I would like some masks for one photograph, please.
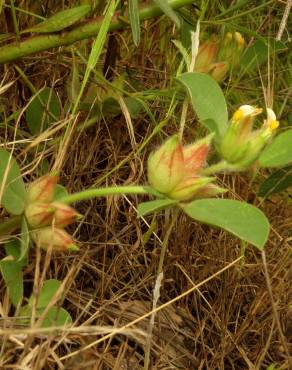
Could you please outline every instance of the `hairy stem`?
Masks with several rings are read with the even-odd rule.
[[[96,17],[96,18],[88,20],[69,31],[65,31],[58,33],[46,34],[31,37],[19,43],[13,43],[0,48],[0,64],[10,62],[19,58],[33,54],[38,52],[72,44],[78,41],[92,37],[97,35],[103,21],[103,17]],[[140,9],[139,14],[140,21],[156,17],[162,14],[162,10],[158,6],[153,5]],[[129,27],[130,23],[124,21],[119,17],[119,13],[116,13],[112,20],[109,30],[110,31],[121,29]],[[194,0],[169,0],[169,5],[174,9],[176,9],[191,4]]]
[[[66,204],[70,204],[79,201],[99,197],[111,195],[124,194],[152,194],[153,192],[150,187],[144,186],[113,186],[115,187],[97,188],[87,189],[87,190],[72,194],[62,197],[58,201]]]
[[[232,169],[228,163],[225,161],[223,160],[219,162],[206,168],[202,171],[202,174],[205,176],[213,175],[215,173],[221,172],[223,171]]]

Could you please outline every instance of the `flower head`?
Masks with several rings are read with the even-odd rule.
[[[267,111],[267,118],[264,122],[261,128],[257,130],[253,130],[253,123],[256,116],[262,113],[262,109],[249,105],[243,105],[234,113],[226,133],[220,144],[220,151],[223,158],[228,162],[235,165],[240,169],[244,169],[251,165],[258,157],[261,151],[272,136],[279,124],[280,123],[276,120],[276,116],[272,109],[268,108]]]
[[[149,182],[153,188],[162,193],[167,193],[171,192],[182,179],[184,175],[182,170],[183,164],[183,153],[181,144],[179,143],[179,139],[176,134],[169,139],[155,152],[150,155],[148,161],[148,178]]]
[[[197,58],[196,56],[196,60],[195,67],[196,71],[201,72],[208,73],[210,69],[210,65],[214,63],[215,62],[218,51],[218,43],[214,41],[206,41],[206,42],[202,44],[199,48]]]
[[[234,68],[238,66],[240,62],[240,58],[245,44],[245,41],[242,35],[238,32],[233,32],[235,33],[228,32],[222,42],[214,35],[211,40],[205,41],[199,48],[198,53],[195,64],[195,69],[197,72],[206,73],[210,74],[214,79],[218,81],[222,81],[226,76],[230,68]]]
[[[170,198],[183,201],[192,199],[212,182],[214,178],[205,177],[201,176],[201,171],[205,165],[207,156],[209,152],[210,145],[213,134],[197,142],[186,146],[182,146],[177,135],[168,140],[155,152],[150,157],[148,163],[148,179],[151,186],[156,190],[164,194]]]
[[[216,81],[220,81],[223,80],[227,73],[229,69],[229,65],[228,62],[219,62],[211,65],[211,69],[210,71],[211,75]]]
[[[25,209],[25,215],[30,228],[38,228],[50,225],[52,222],[54,216],[55,208],[49,203],[37,202],[36,202],[29,204]]]
[[[28,195],[27,199],[29,204],[33,202],[44,202],[48,203],[52,201],[54,196],[55,188],[58,181],[58,175],[54,174],[50,174],[42,176],[33,182],[28,186]]]
[[[34,241],[35,241],[36,245],[43,249],[47,250],[48,248],[52,248],[53,251],[77,250],[79,249],[74,243],[72,237],[66,232],[62,229],[49,227],[46,227],[41,229],[33,231],[31,234]]]
[[[79,218],[82,216],[73,208],[65,204],[58,202],[52,202],[51,205],[53,207],[54,211],[54,218],[53,216],[54,221],[54,225],[57,227],[63,228],[68,225],[74,222]]]
[[[264,127],[270,129],[272,132],[276,130],[277,129],[279,125],[279,121],[277,120],[276,115],[272,109],[271,108],[267,108],[267,118],[264,122],[263,128]]]

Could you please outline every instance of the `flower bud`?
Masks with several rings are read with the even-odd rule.
[[[229,66],[228,62],[218,62],[220,63],[215,63],[211,65],[211,76],[217,81],[222,81],[228,72]]]
[[[208,184],[204,187],[200,189],[196,192],[195,197],[197,199],[205,198],[209,198],[226,192],[229,190],[220,187],[214,184],[210,184],[212,183]]]
[[[220,48],[218,55],[218,60],[225,61],[227,62],[228,66],[228,68],[232,68],[232,69],[236,67],[240,64],[240,61],[242,53],[245,43],[245,41],[242,35],[238,32],[232,33],[228,32],[225,36],[225,37]]]
[[[50,225],[52,222],[54,215],[55,210],[52,206],[51,204],[47,203],[36,202],[28,205],[25,209],[25,215],[28,223],[31,228],[38,228]]]
[[[230,125],[220,145],[220,151],[222,156],[227,162],[231,163],[235,163],[239,161],[244,158],[248,150],[250,143],[250,137],[252,133],[252,128],[254,117],[262,112],[262,109],[257,108],[249,105],[243,105],[235,112],[231,120]]]
[[[36,180],[30,184],[29,183],[28,190],[28,197],[27,199],[28,203],[37,202],[46,202],[48,203],[52,201],[54,196],[55,187],[58,181],[58,176],[56,175],[49,174],[41,177]]]
[[[68,225],[76,221],[77,219],[81,217],[81,215],[73,208],[65,204],[58,202],[52,202],[51,205],[54,209],[55,210],[54,217],[54,225],[57,227],[63,228]]]
[[[167,193],[171,192],[182,179],[184,176],[183,151],[177,135],[174,135],[169,139],[155,152],[151,154],[148,160],[148,180],[150,184],[153,188],[159,192],[167,194]]]
[[[187,178],[180,183],[173,191],[168,194],[170,198],[177,200],[184,201],[194,198],[198,192],[202,189],[208,184],[213,181],[213,178],[205,177],[194,177],[192,178]]]
[[[243,48],[245,44],[245,40],[243,36],[238,32],[235,32],[234,37],[237,43],[239,49],[242,49]]]
[[[32,232],[32,238],[35,242],[37,246],[45,250],[51,247],[53,251],[79,250],[79,248],[75,245],[71,236],[66,232],[62,229],[49,227],[47,227]]]
[[[192,144],[183,147],[180,143],[177,136],[172,137],[164,144],[150,158],[148,162],[148,173],[149,181],[153,188],[158,191],[165,194],[169,198],[181,201],[191,200],[215,179],[201,176],[201,172],[206,162],[213,134]],[[213,188],[212,192],[215,196],[220,191],[216,192]]]
[[[270,139],[280,123],[276,119],[275,113],[269,108],[267,108],[267,118],[260,129],[252,131],[252,126],[254,117],[262,112],[262,109],[253,107],[248,105],[245,105],[235,112],[232,118],[231,123],[221,143],[220,147],[221,155],[226,161],[235,165],[238,170],[244,170],[259,158],[260,153],[266,144]]]
[[[267,108],[267,118],[261,128],[253,133],[250,138],[249,143],[249,147],[248,152],[243,160],[238,165],[244,168],[249,166],[258,159],[260,153],[263,149],[267,143],[272,137],[279,125],[279,121],[277,121],[276,116],[272,109]]]
[[[187,145],[183,147],[183,158],[185,170],[189,177],[193,177],[195,173],[197,173],[204,167],[206,163],[206,159],[209,152],[212,139],[214,135],[210,133],[207,137],[197,141],[197,142]]]
[[[206,41],[206,42],[202,44],[199,48],[198,54],[196,58],[195,69],[196,71],[201,72],[209,72],[211,63],[214,63],[218,52],[218,46],[217,42],[211,41]]]

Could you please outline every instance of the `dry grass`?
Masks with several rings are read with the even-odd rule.
[[[72,226],[71,231],[79,242],[80,250],[77,254],[52,255],[31,249],[29,266],[25,270],[25,297],[30,296],[33,286],[38,287],[42,278],[54,278],[64,282],[61,305],[69,311],[74,321],[73,327],[64,330],[18,327],[13,321],[13,312],[2,280],[0,294],[1,336],[0,369],[60,369],[69,370],[90,369],[143,370],[144,354],[158,263],[162,242],[170,221],[171,212],[138,220],[135,208],[142,197],[112,197],[81,202],[75,207],[85,216],[80,223]],[[273,363],[277,369],[289,369],[289,357],[285,349],[292,350],[291,231],[292,220],[291,203],[286,196],[276,196],[261,205],[272,224],[272,231],[266,249],[267,263],[273,297],[285,340],[283,344],[267,287],[261,253],[248,246],[243,257],[241,242],[226,233],[192,221],[184,215],[180,215],[171,233],[163,269],[164,275],[153,334],[150,356],[152,369],[207,369],[266,369]],[[16,143],[16,151],[28,181],[39,160],[47,159],[51,168],[55,166],[61,170],[61,181],[71,193],[96,185],[145,183],[145,158],[155,143],[151,144],[137,156],[133,150],[133,143],[124,116],[120,114],[114,117],[103,117],[88,129],[72,129],[68,149],[59,143],[63,133],[62,121],[52,136],[57,140],[53,146],[49,142],[40,149],[25,151],[30,143]],[[133,54],[129,33],[120,34],[130,48],[120,55],[117,74],[129,67],[142,88],[165,88],[173,72],[173,51],[168,53],[172,63],[166,63],[160,49],[159,22],[145,27],[142,46]],[[66,85],[70,74],[71,56],[50,52],[35,58],[28,58],[18,64],[37,90],[46,85],[55,87],[64,104],[67,94]],[[17,80],[4,95],[7,115],[27,104],[31,94],[12,64],[1,68],[7,82]],[[219,178],[230,191],[228,196],[259,204],[255,196],[255,188],[250,188],[248,175],[228,176]],[[138,147],[153,130],[153,125],[143,113],[132,122]],[[1,141],[11,142],[21,139],[31,139],[26,132],[24,117],[19,119],[19,129],[15,138],[13,123],[0,128]],[[157,97],[150,106],[158,123],[164,118],[169,100]],[[231,96],[233,101],[239,96],[253,99],[254,90],[249,96],[243,81]],[[185,136],[190,139],[198,129],[191,111]],[[171,119],[164,133],[172,133],[177,129],[176,116]],[[87,113],[83,111],[77,118],[76,126],[81,127]],[[275,96],[287,87],[280,80]],[[69,118],[63,113],[64,123]]]

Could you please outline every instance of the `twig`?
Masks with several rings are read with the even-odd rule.
[[[166,253],[168,245],[169,238],[178,216],[178,210],[174,210],[175,213],[173,215],[172,220],[167,230],[164,238],[160,255],[159,263],[157,272],[157,276],[153,293],[153,297],[152,312],[150,320],[145,348],[144,370],[148,370],[150,363],[150,354],[152,338],[155,321],[157,305],[160,295],[160,290],[162,282],[163,276],[163,266]]]
[[[276,38],[276,40],[280,41],[282,37],[283,33],[287,23],[290,12],[292,5],[292,0],[287,0],[286,6],[284,12],[279,28]]]

